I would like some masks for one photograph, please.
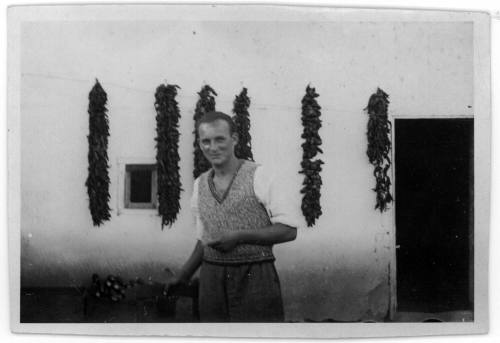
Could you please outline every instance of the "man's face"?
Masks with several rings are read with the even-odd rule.
[[[225,164],[227,162],[234,156],[234,149],[237,143],[237,135],[235,134],[231,135],[229,124],[223,120],[217,120],[210,123],[202,123],[198,129],[200,147],[204,155],[211,164],[216,166]]]

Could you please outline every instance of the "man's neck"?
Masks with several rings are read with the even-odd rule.
[[[239,166],[239,161],[240,160],[235,157],[231,159],[226,163],[222,165],[213,165],[212,167],[214,171],[214,175],[217,177],[224,177],[228,175],[232,175],[235,173]]]

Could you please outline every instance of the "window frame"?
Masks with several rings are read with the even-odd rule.
[[[157,172],[155,164],[129,164],[125,164],[124,201],[124,208],[129,209],[156,209],[158,204],[157,197]],[[136,171],[140,171],[145,170],[151,171],[151,202],[134,202],[130,201],[131,187],[131,172]]]
[[[158,215],[157,182],[157,175],[156,170],[152,176],[152,189],[154,186],[154,193],[152,193],[152,202],[154,202],[154,206],[138,206],[126,208],[126,198],[129,194],[126,194],[126,182],[131,179],[127,177],[127,165],[156,165],[156,159],[152,157],[118,157],[116,161],[117,171],[117,186],[114,191],[116,192],[116,203],[117,215],[135,215],[155,217]],[[134,204],[140,204],[139,202]]]

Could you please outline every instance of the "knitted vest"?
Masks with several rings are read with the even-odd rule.
[[[268,214],[257,198],[254,192],[253,180],[257,164],[248,161],[244,161],[237,173],[229,189],[226,198],[220,203],[210,189],[209,180],[213,170],[206,172],[200,176],[198,192],[199,210],[200,219],[203,223],[204,231],[201,238],[205,242],[219,238],[223,233],[241,230],[260,230],[271,224]],[[212,263],[229,264],[234,264],[273,260],[272,246],[268,245],[238,244],[232,251],[222,252],[207,246],[204,249],[204,260]]]

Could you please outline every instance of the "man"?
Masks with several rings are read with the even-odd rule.
[[[191,204],[196,220],[198,239],[193,252],[178,274],[172,278],[167,287],[186,283],[201,265],[200,274],[199,305],[201,322],[272,322],[284,320],[282,299],[279,281],[274,265],[273,244],[295,240],[298,220],[289,209],[284,196],[280,196],[264,169],[255,163],[236,158],[234,152],[238,137],[231,117],[221,112],[211,112],[204,115],[196,125],[199,135],[199,144],[204,155],[213,167],[195,180]]]

